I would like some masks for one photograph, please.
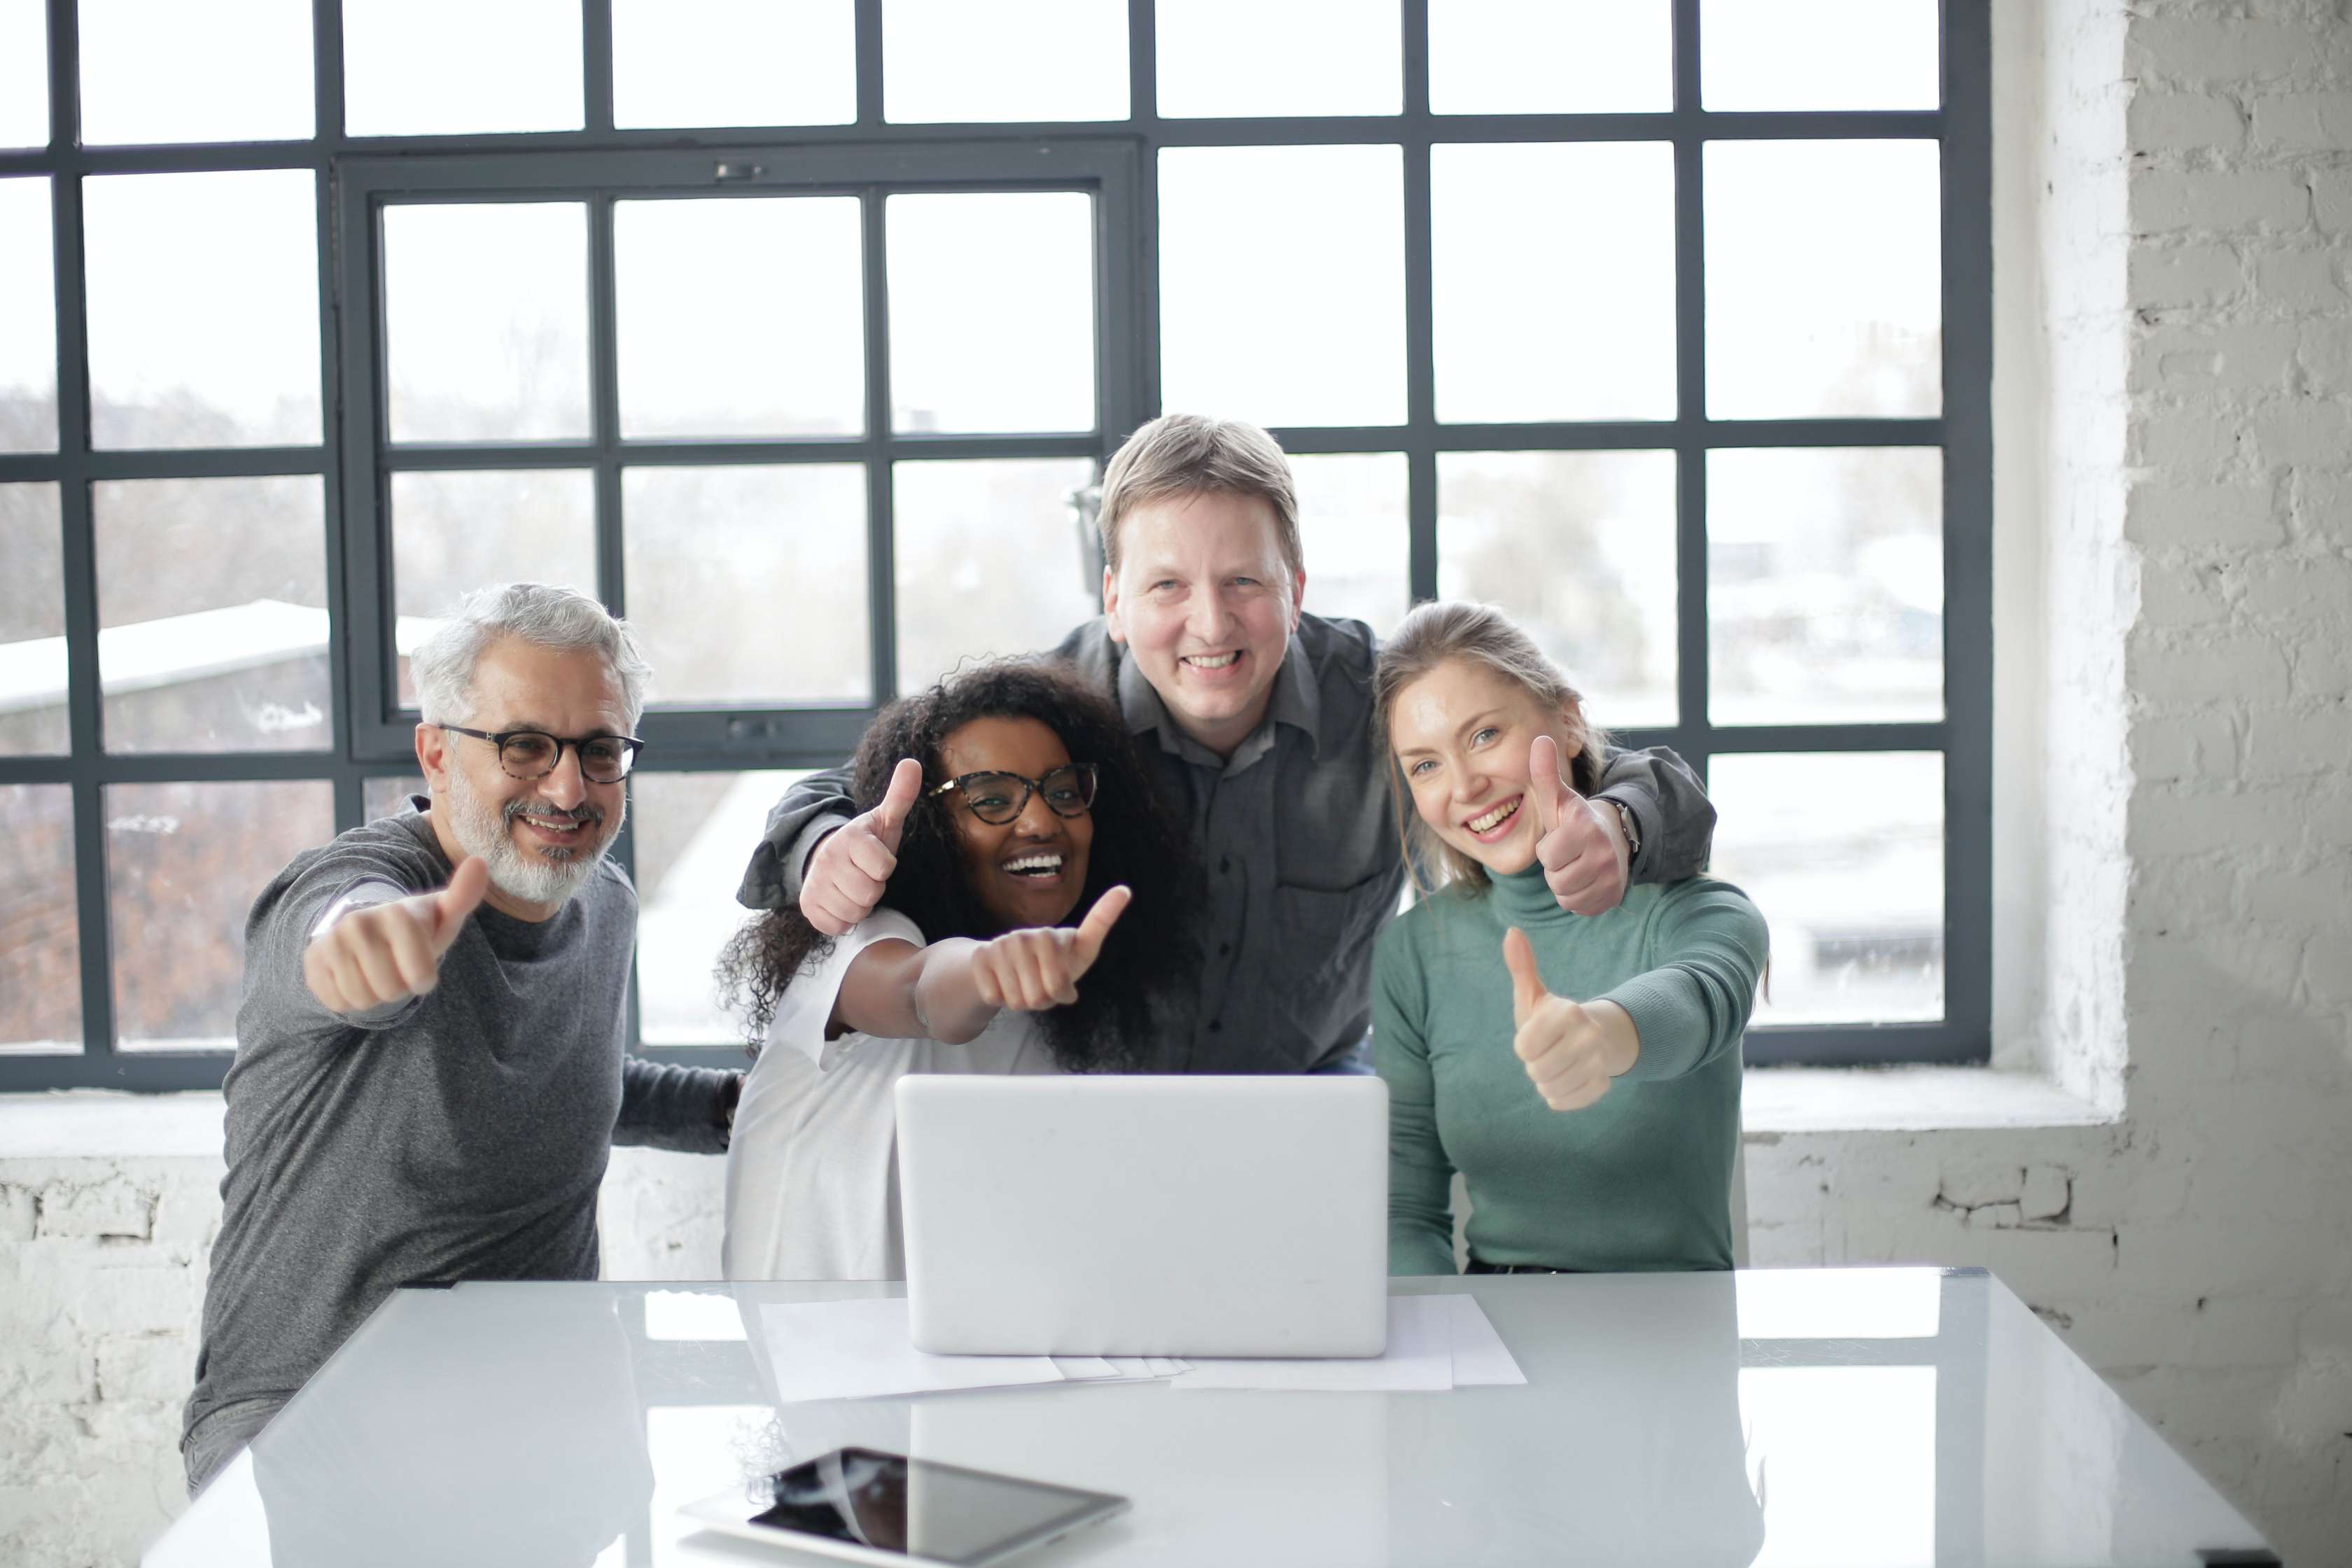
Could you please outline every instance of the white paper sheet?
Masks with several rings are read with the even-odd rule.
[[[761,1321],[781,1403],[862,1398],[929,1392],[1057,1383],[1065,1380],[1050,1357],[930,1355],[912,1348],[907,1303],[903,1297],[821,1302],[761,1304]]]
[[[1465,1294],[1430,1298],[1448,1302],[1454,1385],[1457,1387],[1497,1384],[1524,1385],[1528,1380],[1475,1297]]]
[[[1451,1310],[1442,1297],[1402,1296],[1388,1300],[1387,1352],[1379,1357],[1299,1359],[1193,1359],[1192,1371],[1172,1380],[1171,1386],[1181,1390],[1229,1389],[1360,1391],[1446,1390],[1454,1386],[1450,1340]]]

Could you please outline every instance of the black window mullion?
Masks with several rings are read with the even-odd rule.
[[[1433,254],[1431,123],[1428,110],[1428,0],[1402,0],[1400,5],[1404,119],[1402,212],[1407,416],[1402,439],[1408,465],[1408,597],[1414,603],[1436,597],[1438,578],[1438,509],[1434,394]]]
[[[1703,146],[1700,110],[1700,0],[1673,0],[1673,26],[1675,301],[1676,427],[1673,442],[1676,456],[1677,708],[1682,747],[1687,761],[1706,776],[1710,742],[1706,450],[1706,429]]]
[[[1941,228],[1944,386],[1944,640],[1946,716],[1951,742],[1944,752],[1946,817],[1946,1017],[1989,1050],[1991,983],[1992,690],[1993,687],[1991,441],[1992,255],[1988,214],[1991,204],[1990,105],[1990,47],[1989,7],[1982,0],[1947,0],[1943,7],[1944,135]]]
[[[588,135],[611,135],[614,127],[614,46],[611,0],[582,0],[582,12],[583,125]]]
[[[69,166],[79,138],[79,39],[77,5],[70,0],[51,0],[47,9],[52,152],[61,165],[51,179],[57,374],[58,475],[68,671],[68,736],[83,1050],[79,1061],[58,1064],[75,1081],[104,1081],[116,1059],[105,819],[102,718],[94,531],[88,468],[91,426],[80,175]]]
[[[616,616],[627,613],[621,486],[617,351],[616,266],[614,253],[614,202],[611,195],[599,193],[586,197],[589,228],[588,288],[593,445],[588,453],[593,468],[595,546],[600,595]]]
[[[853,0],[856,116],[855,131],[868,135],[884,125],[883,72],[885,68],[881,9],[882,0]]]
[[[894,493],[887,266],[887,196],[879,187],[869,187],[861,195],[861,240],[866,387],[866,417],[868,558],[869,658],[873,701],[877,706],[896,696]],[[878,0],[860,0],[861,10],[870,5],[878,7]]]

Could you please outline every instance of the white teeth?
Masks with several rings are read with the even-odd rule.
[[[1504,806],[1499,806],[1479,817],[1471,819],[1466,825],[1474,834],[1482,834],[1489,830],[1516,812],[1517,802],[1512,802]]]
[[[1207,669],[1221,669],[1229,667],[1238,659],[1239,652],[1211,656],[1191,656],[1184,661],[1197,668]]]
[[[1040,853],[1022,857],[1002,863],[1003,869],[1010,873],[1020,874],[1030,872],[1058,872],[1063,865],[1063,858],[1060,854]]]

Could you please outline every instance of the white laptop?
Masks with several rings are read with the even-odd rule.
[[[1273,1357],[1372,1357],[1385,1349],[1389,1098],[1384,1082],[1370,1076],[1246,1077],[1108,1076],[1009,1078],[911,1074],[896,1085],[899,1172],[913,1345],[932,1353]]]

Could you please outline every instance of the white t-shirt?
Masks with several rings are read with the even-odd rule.
[[[877,1038],[852,1031],[828,1042],[824,1036],[849,965],[867,946],[891,937],[925,946],[916,924],[896,911],[881,909],[834,942],[832,952],[786,987],[761,1051],[746,1078],[735,1114],[728,1166],[722,1268],[728,1279],[899,1279],[905,1273],[896,1160],[894,1083],[908,1073],[1051,1074],[1059,1071],[1032,1015],[1005,1010],[967,1045]]]

